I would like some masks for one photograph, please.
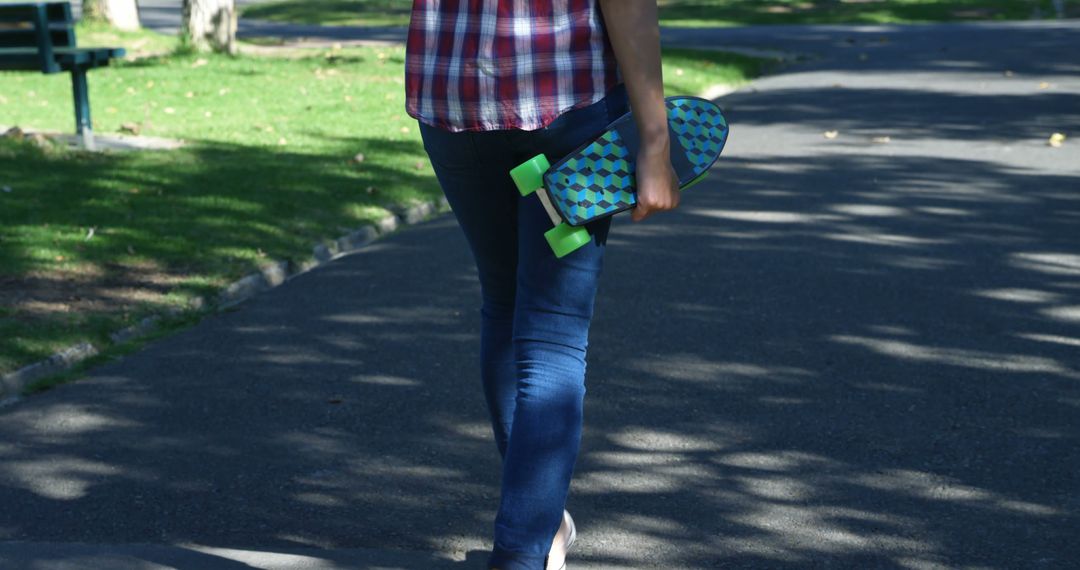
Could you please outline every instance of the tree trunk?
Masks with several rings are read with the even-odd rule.
[[[124,30],[138,30],[140,26],[139,14],[136,0],[83,0],[82,13],[84,19],[97,21],[106,22],[117,28]]]
[[[237,17],[234,0],[183,0],[182,34],[197,51],[212,51],[236,54],[236,41]]]

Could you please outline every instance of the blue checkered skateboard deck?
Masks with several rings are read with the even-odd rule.
[[[539,155],[512,170],[510,174],[522,195],[537,194],[555,227],[544,235],[557,256],[562,258],[588,242],[589,238],[583,224],[633,208],[636,204],[635,163],[641,141],[632,115],[627,113],[609,125],[603,133],[550,166],[545,155]],[[728,138],[728,124],[720,108],[709,100],[688,96],[666,97],[672,165],[678,178],[680,189],[685,189],[704,178],[721,153]]]
[[[639,142],[633,117],[628,113],[611,124],[604,133],[551,166],[544,176],[544,185],[561,217],[572,226],[579,226],[596,219],[633,208],[636,203],[636,188],[633,175]],[[678,177],[680,188],[685,188],[705,174],[721,154],[728,135],[728,124],[719,107],[707,99],[679,96],[666,98],[672,153],[672,163]]]

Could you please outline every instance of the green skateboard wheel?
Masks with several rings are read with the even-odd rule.
[[[544,233],[545,237],[557,258],[561,258],[578,249],[591,241],[591,237],[587,230],[583,227],[574,227],[563,222]]]
[[[540,154],[511,170],[510,174],[514,181],[521,195],[527,196],[543,186],[543,174],[551,167],[545,155]]]

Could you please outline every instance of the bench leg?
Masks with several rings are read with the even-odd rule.
[[[76,127],[83,149],[91,151],[95,150],[90,112],[87,78],[85,69],[78,67],[72,70],[72,78],[75,107]]]

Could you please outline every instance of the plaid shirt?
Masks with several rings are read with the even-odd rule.
[[[544,127],[566,111],[600,101],[608,90],[622,81],[596,0],[414,0],[407,41],[405,70],[406,110],[409,115],[427,124],[452,131],[480,131],[504,129],[534,130]]]

